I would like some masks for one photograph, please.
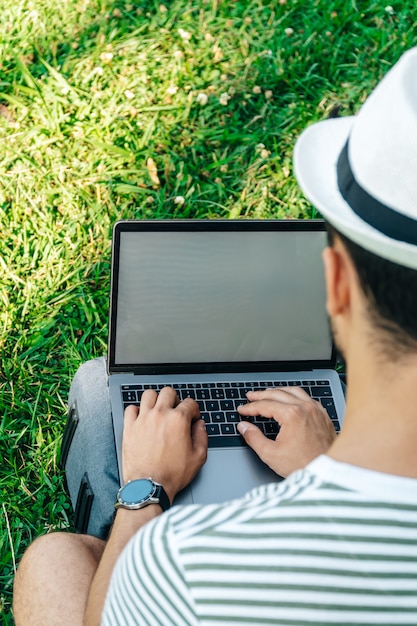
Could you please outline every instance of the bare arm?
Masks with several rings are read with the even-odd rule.
[[[207,450],[207,436],[203,422],[199,417],[198,406],[194,400],[187,399],[180,403],[174,390],[166,387],[158,394],[150,390],[143,393],[140,410],[133,406],[126,408],[123,441],[123,466],[124,482],[138,478],[151,478],[163,486],[171,502],[177,493],[192,480],[206,460]],[[99,625],[110,578],[116,561],[128,541],[142,526],[162,513],[160,505],[153,504],[135,511],[118,509],[112,531],[91,586],[86,611],[85,626]]]

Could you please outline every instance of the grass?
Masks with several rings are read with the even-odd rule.
[[[308,218],[316,216],[297,188],[292,172],[292,147],[297,136],[307,124],[330,115],[354,113],[373,86],[406,49],[416,44],[417,9],[413,0],[396,1],[391,8],[381,2],[338,0],[251,0],[172,0],[165,5],[154,1],[68,0],[58,3],[48,0],[0,0],[0,300],[0,451],[0,623],[13,624],[11,606],[14,569],[28,543],[41,533],[71,526],[71,513],[58,463],[69,383],[81,361],[106,353],[111,225],[120,218]]]

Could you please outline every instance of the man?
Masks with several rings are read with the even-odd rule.
[[[163,513],[158,503],[134,511],[119,507],[108,543],[92,537],[61,534],[43,536],[28,549],[17,574],[15,593],[15,617],[18,624],[101,624],[289,624],[296,625],[359,624],[417,624],[417,92],[417,48],[405,54],[366,101],[356,117],[327,120],[306,129],[295,147],[295,172],[304,191],[329,222],[330,245],[323,254],[327,291],[327,307],[335,338],[346,360],[349,380],[344,428],[336,440],[320,407],[299,389],[252,392],[240,414],[261,414],[278,421],[282,427],[276,441],[266,440],[253,424],[242,422],[239,428],[249,445],[278,473],[284,475],[302,467],[285,481],[259,488],[242,499],[223,505],[179,507]],[[191,399],[178,404],[174,390],[166,388],[158,395],[150,390],[143,395],[140,411],[130,406],[126,411],[122,470],[127,479],[151,478],[162,485],[169,500],[192,479],[205,460],[207,438],[195,404]]]

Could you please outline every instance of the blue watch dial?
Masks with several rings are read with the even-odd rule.
[[[139,503],[144,501],[150,497],[154,493],[155,489],[154,484],[150,480],[146,479],[140,479],[129,482],[123,486],[122,490],[120,495],[124,502],[129,503]]]

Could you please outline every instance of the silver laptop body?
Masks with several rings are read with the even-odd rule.
[[[336,359],[325,308],[325,288],[321,253],[326,244],[325,226],[321,220],[212,220],[169,220],[165,221],[122,221],[115,224],[113,235],[111,297],[108,362],[109,384],[120,478],[122,483],[121,447],[124,409],[127,404],[139,404],[141,391],[148,386],[158,389],[167,384],[176,387],[181,398],[191,395],[197,399],[209,433],[209,450],[207,462],[191,485],[177,496],[175,503],[205,503],[220,502],[240,497],[258,484],[280,480],[245,444],[236,430],[236,407],[248,389],[276,386],[300,385],[327,408],[337,431],[343,422],[344,398],[339,378],[334,368]],[[270,419],[259,427],[273,428]]]

